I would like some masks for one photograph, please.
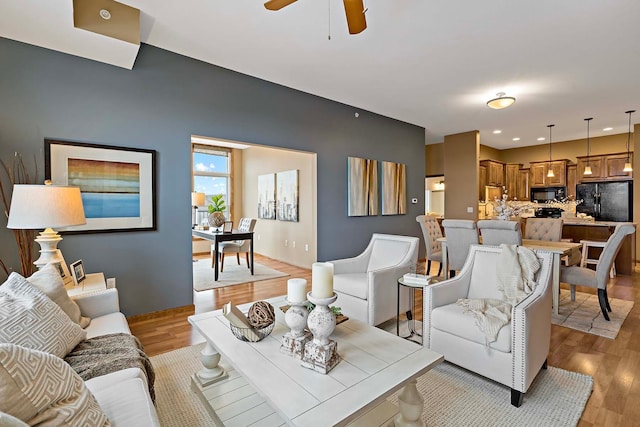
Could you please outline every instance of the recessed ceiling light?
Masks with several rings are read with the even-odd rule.
[[[109,20],[111,17],[111,13],[106,9],[100,9],[99,12],[100,17],[104,19],[105,20]]]
[[[614,129],[611,127],[607,127],[602,129],[604,130],[602,131],[610,131]]]
[[[539,141],[543,141],[546,139],[544,137],[540,137],[536,139]]]
[[[512,138],[512,141],[518,141],[521,139],[518,137],[514,137],[516,138]]]
[[[501,134],[502,132],[503,131],[496,129],[498,130],[494,130],[493,133],[494,134]]]

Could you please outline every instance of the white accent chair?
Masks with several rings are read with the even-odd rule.
[[[455,277],[455,272],[461,269],[465,262],[471,245],[479,243],[479,236],[476,222],[472,220],[461,220],[453,219],[449,220],[445,219],[442,223],[447,241],[447,250],[448,268],[450,272],[450,277]]]
[[[481,235],[483,244],[496,246],[501,244],[516,245],[522,246],[522,235],[519,221],[491,220],[480,220],[477,224]]]
[[[441,229],[435,217],[426,215],[420,215],[416,217],[416,219],[420,226],[423,234],[426,248],[426,257],[427,265],[425,270],[427,275],[430,275],[431,261],[437,261],[439,264],[438,276],[440,276],[442,269],[442,252],[441,243],[437,239],[443,237]]]
[[[571,300],[575,301],[575,285],[591,287],[597,289],[600,307],[604,318],[608,321],[610,320],[608,313],[611,309],[606,288],[612,266],[626,236],[635,233],[635,225],[628,223],[623,223],[617,225],[613,233],[607,241],[600,255],[595,271],[585,267],[580,267],[574,266],[561,268],[560,281],[566,283],[570,284]]]
[[[497,274],[496,267],[501,255],[501,248],[487,245],[472,245],[469,255],[459,275],[451,279],[425,287],[423,303],[423,340],[425,346],[444,355],[445,360],[505,385],[511,388],[511,404],[519,408],[526,392],[541,368],[546,368],[546,360],[550,345],[552,296],[551,291],[551,276],[552,254],[545,251],[536,252],[541,261],[541,267],[535,277],[537,284],[532,292],[511,309],[511,322],[500,329],[496,341],[485,345],[485,334],[476,326],[474,314],[463,312],[463,308],[455,303],[459,299],[493,298],[502,300],[502,295],[497,286]]]
[[[338,296],[336,303],[348,317],[354,318],[371,325],[377,325],[396,317],[397,301],[397,280],[405,274],[415,269],[417,264],[419,241],[418,237],[382,234],[375,233],[364,251],[359,255],[352,258],[330,261],[334,266],[334,276],[333,281],[334,291]],[[406,289],[402,289],[400,308],[401,312],[409,310],[409,295]]]
[[[219,243],[220,259],[220,271],[222,272],[224,268],[224,258],[226,253],[235,253],[236,255],[238,265],[240,265],[240,261],[239,254],[244,252],[246,260],[247,268],[251,268],[249,257],[250,245],[250,241],[246,240],[236,240],[238,241],[222,242]],[[237,230],[243,232],[253,232],[257,220],[252,218],[241,218],[239,225]],[[214,267],[215,244],[211,244],[211,259],[212,267]]]

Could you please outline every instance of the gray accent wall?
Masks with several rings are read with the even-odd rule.
[[[190,181],[190,134],[317,152],[317,176],[318,260],[328,260],[356,255],[364,248],[373,232],[421,236],[415,217],[424,212],[424,132],[422,128],[205,63],[143,44],[132,71],[0,38],[0,158],[8,162],[17,150],[30,164],[35,155],[42,178],[44,169],[44,138],[50,138],[157,150],[156,200],[157,204],[157,231],[66,235],[60,246],[68,263],[82,258],[87,272],[103,271],[107,277],[116,277],[123,312],[128,316],[192,304],[192,279]],[[347,156],[356,156],[407,164],[407,196],[419,199],[417,204],[408,203],[408,214],[399,216],[347,217]],[[16,269],[18,265],[13,238],[3,219],[0,228],[0,256]],[[389,102],[401,102],[391,94]]]

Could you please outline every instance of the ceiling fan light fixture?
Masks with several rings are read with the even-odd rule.
[[[516,99],[510,96],[505,96],[505,92],[500,92],[496,94],[496,98],[490,99],[492,100],[487,101],[487,107],[494,109],[503,109],[508,107],[515,103]]]

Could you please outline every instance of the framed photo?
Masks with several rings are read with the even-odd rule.
[[[80,188],[87,224],[79,226],[67,227],[56,229],[65,233],[133,231],[156,230],[155,211],[155,151],[139,149],[46,139],[45,144],[45,178],[51,180],[53,184],[75,186]]]
[[[352,157],[348,157],[348,216],[375,216],[379,214],[378,164],[377,160]]]
[[[85,278],[85,273],[82,260],[80,260],[73,262],[70,266],[70,267],[73,278],[74,283],[76,286],[80,284]]]
[[[233,222],[231,221],[225,221],[223,225],[223,230],[221,230],[225,233],[231,233],[233,228]]]
[[[298,179],[299,171],[297,170],[289,170],[291,171],[278,172],[276,175],[276,188],[277,210],[277,219],[281,221],[289,221],[298,222],[298,203],[299,177]]]
[[[57,255],[61,261],[61,262],[55,264],[59,273],[63,280],[65,286],[73,282],[73,279],[68,268],[60,249],[56,249]]]
[[[258,176],[258,218],[263,219],[276,219],[276,207],[275,180],[276,176],[274,172],[269,174],[261,175]]]

